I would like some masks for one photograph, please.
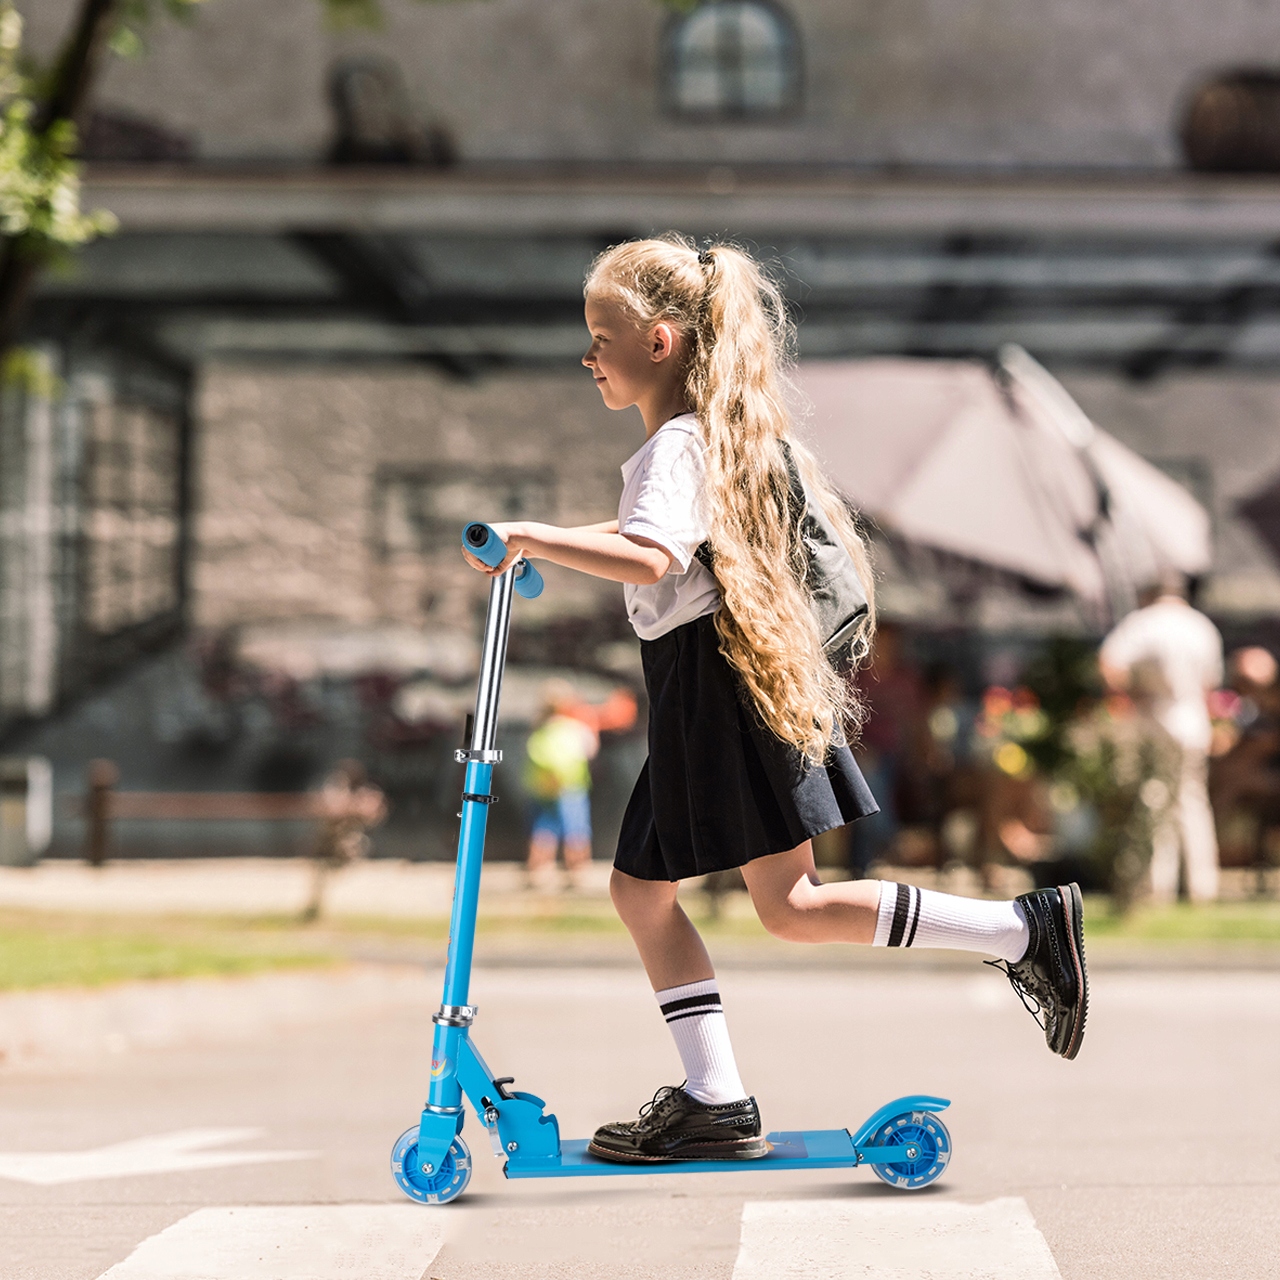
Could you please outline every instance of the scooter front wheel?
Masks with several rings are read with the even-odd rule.
[[[455,1137],[438,1168],[428,1172],[424,1171],[418,1158],[419,1127],[415,1126],[403,1132],[394,1145],[391,1160],[392,1173],[399,1187],[410,1198],[422,1204],[442,1204],[450,1202],[462,1194],[470,1181],[472,1167],[468,1148],[460,1136]]]
[[[872,1167],[876,1175],[887,1184],[902,1190],[918,1190],[934,1182],[944,1171],[949,1161],[952,1148],[949,1132],[940,1118],[932,1112],[910,1112],[897,1115],[885,1123],[872,1137],[868,1145],[880,1146],[902,1146],[904,1159],[890,1163],[875,1163]]]

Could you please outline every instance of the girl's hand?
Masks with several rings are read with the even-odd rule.
[[[507,554],[497,566],[490,566],[477,559],[464,545],[462,549],[464,558],[471,567],[491,577],[499,576],[524,556],[527,533],[522,524],[515,522],[494,523],[489,526],[507,547]]]
[[[643,537],[618,534],[616,520],[596,525],[562,528],[536,522],[507,522],[490,525],[507,547],[507,554],[497,567],[486,566],[463,547],[464,558],[471,567],[491,577],[498,576],[522,557],[544,559],[559,565],[617,582],[637,584],[657,583],[669,570],[674,558],[670,551]]]

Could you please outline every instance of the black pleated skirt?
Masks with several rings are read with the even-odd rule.
[[[878,807],[847,745],[834,748],[824,766],[815,766],[763,725],[721,652],[712,614],[679,627],[656,640],[641,642],[649,709],[649,754],[627,805],[614,866],[636,879],[674,881],[740,866],[756,858],[789,850],[815,835],[877,812]]]

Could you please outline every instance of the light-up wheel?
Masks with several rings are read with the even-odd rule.
[[[871,1166],[877,1176],[889,1185],[902,1190],[917,1190],[929,1185],[941,1176],[949,1161],[952,1149],[949,1132],[940,1118],[932,1112],[909,1112],[893,1117],[872,1136],[867,1145],[881,1147],[902,1146],[903,1160],[890,1163],[876,1163]]]
[[[394,1145],[391,1160],[392,1173],[401,1190],[412,1199],[422,1204],[445,1204],[460,1196],[469,1183],[472,1167],[468,1148],[460,1136],[455,1137],[438,1168],[429,1173],[423,1170],[418,1159],[418,1145],[419,1129],[416,1125],[403,1133]]]

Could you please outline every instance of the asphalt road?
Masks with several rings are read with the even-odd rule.
[[[447,1209],[418,1208],[399,1196],[386,1167],[392,1139],[417,1118],[425,1085],[435,978],[403,991],[396,1009],[353,1013],[232,1043],[173,1048],[0,1074],[0,1280],[326,1280],[347,1275],[365,1280],[579,1280],[583,1277],[744,1280],[856,1277],[972,1277],[1071,1280],[1275,1276],[1280,1194],[1280,974],[1264,972],[1098,972],[1083,1053],[1074,1064],[1055,1059],[1001,977],[975,963],[970,969],[726,971],[721,983],[742,1070],[770,1128],[852,1127],[884,1101],[914,1090],[952,1097],[953,1162],[936,1188],[911,1196],[885,1189],[868,1173],[757,1173],[506,1183],[473,1119],[466,1126],[477,1168],[467,1196]],[[566,1136],[583,1136],[602,1120],[631,1114],[659,1085],[680,1080],[679,1064],[638,969],[496,968],[476,973],[477,1041],[490,1065],[551,1102]]]

